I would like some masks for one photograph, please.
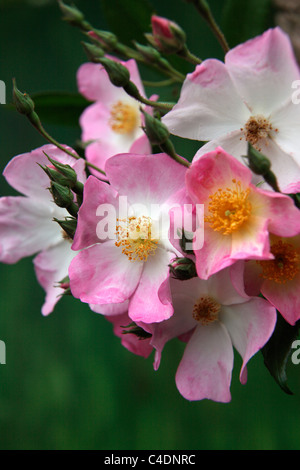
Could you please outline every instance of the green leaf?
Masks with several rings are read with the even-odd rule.
[[[275,380],[284,392],[291,395],[292,393],[287,384],[286,366],[291,353],[291,348],[293,341],[297,338],[300,325],[300,320],[293,326],[286,322],[279,312],[277,312],[277,322],[273,334],[267,344],[262,348],[262,352],[264,359],[264,363]]]
[[[222,21],[222,28],[226,38],[231,48],[249,39],[261,34],[266,30],[274,25],[274,8],[272,4],[272,0],[227,0],[224,5]]]
[[[40,118],[43,123],[70,126],[79,126],[79,118],[84,109],[91,103],[79,94],[75,93],[57,92],[42,92],[33,94],[31,96],[35,104],[35,109]]]
[[[100,0],[100,4],[107,23],[114,34],[116,34],[120,41],[127,45],[132,45],[133,40],[143,43],[145,42],[144,32],[145,33],[151,30],[151,16],[154,12],[154,8],[148,0]]]

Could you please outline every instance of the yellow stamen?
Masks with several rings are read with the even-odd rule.
[[[133,106],[127,103],[123,103],[122,101],[119,101],[112,106],[110,115],[109,124],[113,131],[120,134],[128,134],[135,130],[139,123],[138,114],[137,109]]]
[[[209,296],[203,296],[198,299],[193,308],[193,318],[197,321],[203,325],[207,325],[216,321],[218,317],[221,307],[219,303]]]
[[[289,243],[280,240],[273,244],[270,251],[274,255],[275,259],[271,260],[257,261],[257,262],[262,268],[262,273],[259,275],[263,278],[267,280],[274,281],[280,284],[284,284],[288,281],[293,280],[300,270],[300,257],[293,245]]]
[[[158,240],[152,237],[151,232],[152,225],[150,217],[143,216],[139,217],[130,217],[127,219],[118,219],[120,223],[116,228],[116,233],[119,239],[115,242],[115,246],[122,247],[122,252],[132,261],[140,260],[141,261],[146,261],[150,255],[154,255],[158,244]]]
[[[242,190],[240,181],[232,180],[234,184],[233,188],[227,188],[224,190],[220,188],[213,195],[209,196],[210,200],[208,207],[208,211],[211,215],[206,216],[204,220],[209,223],[210,226],[213,230],[222,232],[223,235],[227,235],[239,229],[250,216],[252,207],[250,202],[247,200],[251,189]]]

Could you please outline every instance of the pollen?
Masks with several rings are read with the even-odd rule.
[[[127,103],[121,102],[123,101],[119,101],[112,106],[110,115],[109,124],[112,130],[117,133],[122,134],[129,134],[135,130],[139,123],[139,119],[137,109],[133,106]]]
[[[143,261],[147,261],[148,257],[155,254],[159,240],[152,236],[152,223],[150,217],[142,216],[140,217],[130,217],[127,219],[118,219],[119,223],[116,228],[117,242],[116,240],[115,245],[122,248],[122,253],[128,257],[130,261],[134,261],[138,260]]]
[[[245,127],[241,129],[244,133],[246,141],[253,145],[258,150],[262,150],[258,147],[260,142],[267,139],[273,129],[272,124],[264,116],[260,115],[250,117],[245,125]],[[275,129],[275,132],[278,132],[278,129]]]
[[[213,230],[221,232],[224,236],[230,234],[240,229],[245,222],[250,218],[252,206],[248,199],[250,188],[243,190],[241,186],[241,182],[234,179],[232,180],[233,186],[225,189],[219,188],[214,194],[209,196],[208,215],[204,219]]]
[[[276,257],[272,260],[256,261],[262,268],[262,273],[259,275],[264,279],[274,281],[279,284],[284,284],[288,281],[292,281],[300,271],[300,257],[294,246],[291,244],[280,240],[271,246],[271,253]]]
[[[214,322],[218,319],[219,313],[221,309],[221,305],[215,300],[209,296],[203,296],[198,299],[193,308],[193,318],[198,322],[203,325],[207,325]]]

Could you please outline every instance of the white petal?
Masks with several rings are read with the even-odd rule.
[[[188,75],[183,85],[180,98],[178,102],[170,112],[163,117],[162,121],[167,126],[171,133],[179,136],[202,141],[207,141],[219,137],[232,131],[240,129],[250,116],[249,111],[239,96],[223,63],[214,59],[208,59],[196,68],[195,72]]]
[[[288,35],[278,28],[274,28],[267,31],[263,34],[236,47],[227,53],[225,60],[226,67],[240,95],[248,105],[253,114],[263,114],[266,118],[274,110],[283,104],[292,95],[292,90],[291,86],[293,81],[299,79],[299,69],[296,62]]]
[[[47,315],[51,313],[64,291],[64,289],[58,287],[58,283],[68,275],[68,268],[72,260],[76,254],[76,252],[72,251],[70,242],[66,240],[63,240],[54,247],[40,253],[34,258],[34,265],[37,278],[39,282],[46,292],[46,296],[44,304],[42,308],[42,314]]]

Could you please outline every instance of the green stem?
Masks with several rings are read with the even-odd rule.
[[[187,1],[194,4],[196,8],[200,14],[205,20],[213,32],[224,51],[226,53],[230,50],[229,46],[223,33],[217,23],[208,4],[206,0],[185,0]]]
[[[184,166],[188,168],[190,167],[190,163],[186,160],[179,156],[176,152],[171,140],[168,139],[168,140],[161,144],[160,145],[161,150],[166,153],[174,160]]]
[[[221,46],[226,54],[230,49],[226,39],[223,33],[216,22],[210,10],[210,13],[207,19],[207,22],[210,27],[215,35]]]
[[[133,82],[129,81],[127,85],[123,87],[124,91],[130,96],[134,98],[143,104],[156,108],[164,110],[168,112],[169,111],[173,108],[174,104],[175,103],[158,102],[147,99],[141,95],[137,87]]]
[[[144,86],[153,87],[163,87],[171,85],[175,83],[175,80],[171,78],[169,79],[163,80],[155,82],[151,81],[143,80],[143,84]]]
[[[185,48],[181,51],[177,53],[178,55],[179,56],[191,63],[195,65],[198,65],[202,63],[202,60],[192,53],[191,53],[187,47],[183,47]]]
[[[39,118],[35,112],[34,112],[32,116],[29,115],[28,117],[30,121],[37,130],[47,141],[51,143],[64,152],[74,158],[78,160],[83,159],[86,165],[87,166],[99,172],[103,175],[105,176],[105,172],[93,164],[87,161],[81,157],[66,148],[54,139],[44,128]]]
[[[137,99],[144,104],[149,106],[167,111],[171,111],[174,106],[175,103],[159,102],[152,101],[145,98],[140,95]]]

